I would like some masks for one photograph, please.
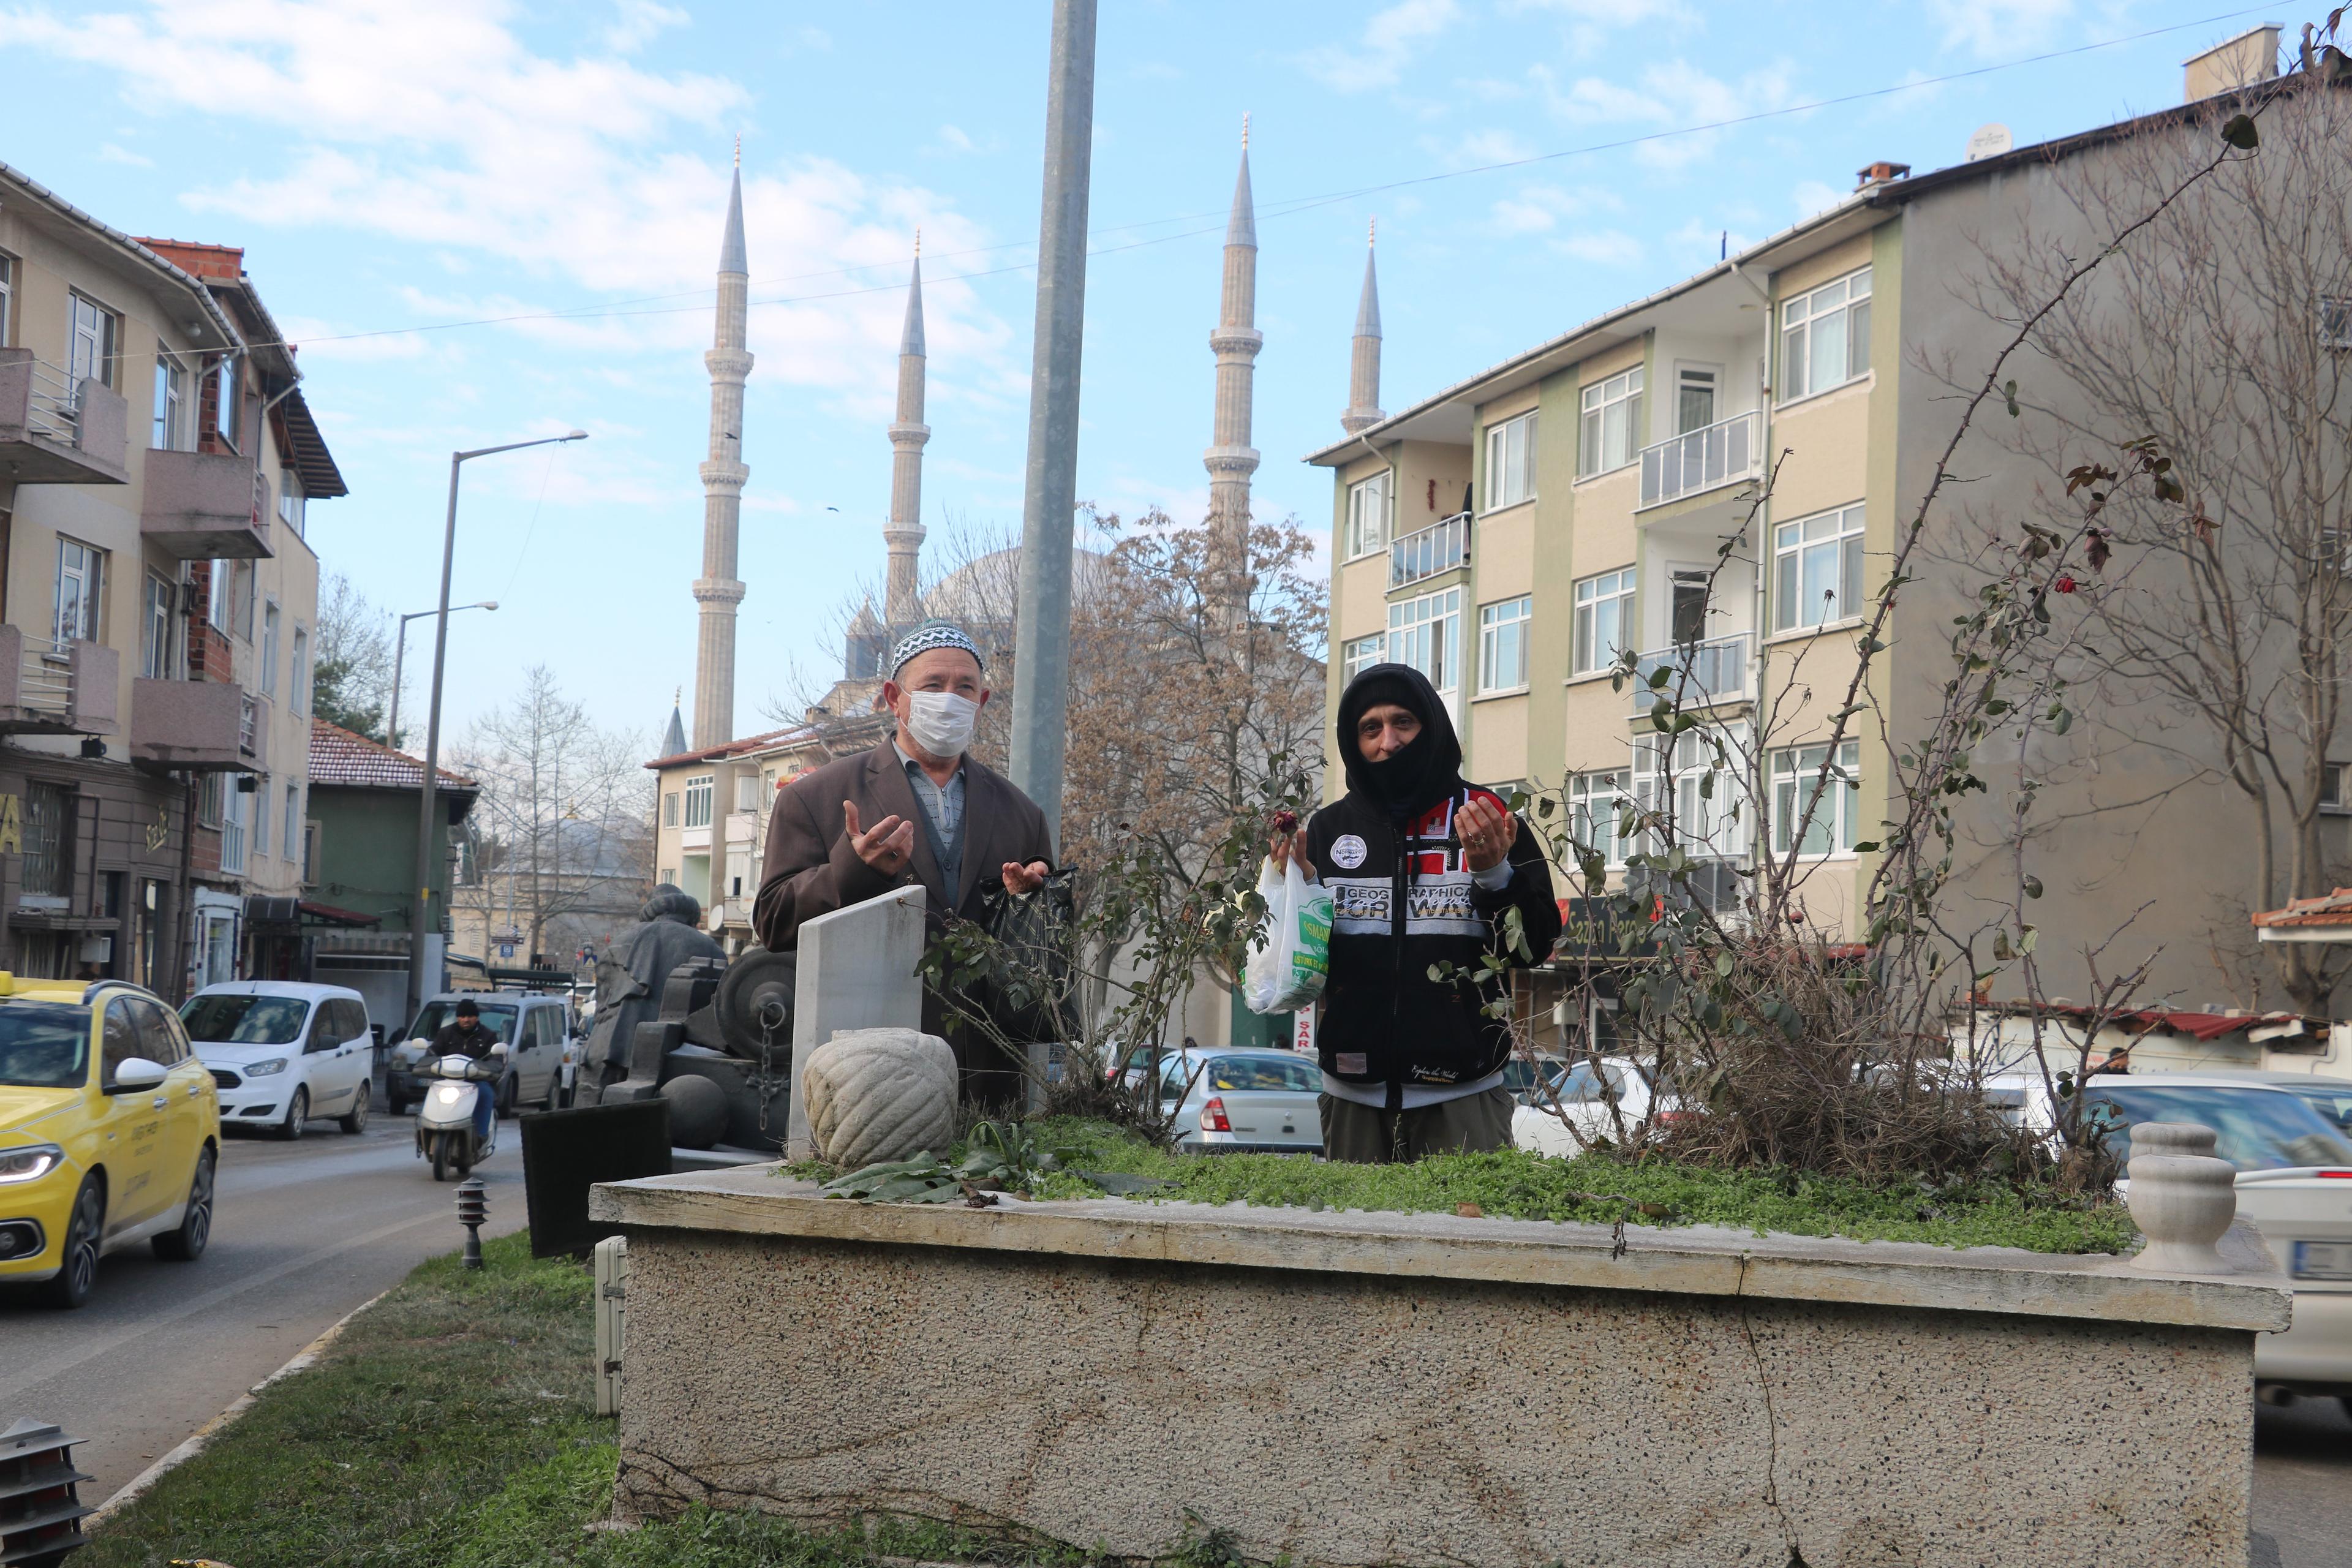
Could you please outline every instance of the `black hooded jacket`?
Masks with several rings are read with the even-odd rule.
[[[1350,1084],[1387,1085],[1389,1104],[1400,1107],[1404,1088],[1468,1084],[1499,1071],[1511,1055],[1508,1024],[1480,1010],[1502,994],[1498,984],[1483,992],[1467,978],[1484,952],[1507,952],[1503,916],[1516,909],[1528,955],[1509,954],[1514,966],[1545,961],[1562,927],[1549,872],[1535,834],[1521,821],[1507,857],[1509,880],[1492,891],[1476,884],[1454,830],[1454,813],[1471,795],[1506,812],[1507,802],[1460,779],[1461,747],[1443,702],[1423,675],[1405,665],[1380,664],[1360,672],[1341,695],[1336,723],[1349,791],[1315,814],[1307,826],[1308,858],[1334,900],[1328,973],[1318,1037],[1322,1070]],[[1418,714],[1423,728],[1414,742],[1383,763],[1368,763],[1356,748],[1356,721],[1371,705],[1396,702]],[[1459,978],[1439,984],[1428,973],[1438,963],[1451,963]]]

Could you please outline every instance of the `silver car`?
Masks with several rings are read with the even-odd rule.
[[[1185,1152],[1255,1152],[1318,1153],[1322,1151],[1318,1103],[1323,1079],[1315,1058],[1294,1051],[1257,1048],[1204,1048],[1171,1053],[1161,1059],[1162,1110],[1174,1117],[1179,1148]]]

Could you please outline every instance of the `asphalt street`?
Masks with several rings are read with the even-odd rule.
[[[2340,1401],[2311,1398],[2286,1408],[2257,1407],[2253,1508],[2254,1530],[2270,1536],[2278,1546],[2277,1568],[2352,1568],[2352,1422]]]
[[[465,1236],[455,1216],[455,1183],[436,1184],[414,1151],[413,1122],[377,1115],[362,1136],[343,1134],[331,1121],[312,1121],[304,1139],[287,1143],[234,1135],[224,1140],[215,1229],[205,1255],[193,1265],[158,1261],[143,1243],[104,1259],[91,1301],[77,1311],[58,1311],[0,1291],[0,1426],[24,1415],[57,1422],[83,1441],[75,1458],[96,1479],[85,1500],[104,1500],[359,1305],[396,1283],[420,1260],[461,1246]],[[478,1172],[488,1186],[492,1235],[520,1229],[525,1222],[520,1135],[513,1121],[500,1122],[497,1151]]]

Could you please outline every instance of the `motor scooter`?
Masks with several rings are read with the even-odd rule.
[[[504,1071],[508,1047],[502,1041],[492,1045],[488,1060],[478,1060],[457,1052],[436,1058],[422,1067],[422,1075],[436,1080],[420,1101],[415,1125],[417,1156],[430,1160],[435,1181],[447,1181],[452,1172],[461,1178],[496,1149],[497,1120],[493,1114],[489,1140],[478,1143],[473,1129],[477,1104],[481,1096],[494,1094]]]

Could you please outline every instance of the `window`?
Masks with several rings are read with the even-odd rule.
[[[1780,401],[1789,402],[1820,394],[1860,377],[1869,370],[1871,270],[1865,268],[1789,301],[1782,308]]]
[[[1349,487],[1344,557],[1350,559],[1376,552],[1386,547],[1392,513],[1392,472],[1385,470]]]
[[[75,640],[100,641],[104,552],[69,538],[59,535],[56,591],[56,609],[53,629],[54,639],[60,644]]]
[[[279,520],[299,537],[303,533],[306,514],[305,497],[296,474],[291,468],[280,470],[277,510]]]
[[[1457,587],[1389,605],[1388,658],[1420,670],[1441,694],[1449,694],[1458,688],[1457,669],[1462,591]]]
[[[1488,428],[1486,435],[1486,507],[1489,511],[1528,500],[1534,496],[1534,456],[1537,417],[1533,411]]]
[[[241,381],[238,360],[234,354],[223,356],[216,363],[213,374],[215,395],[215,430],[220,438],[233,448],[238,445],[241,413]]]
[[[666,827],[676,827],[678,824],[678,809],[679,796],[677,792],[669,792],[663,795],[662,826]]]
[[[1575,585],[1573,672],[1580,675],[1607,668],[1620,653],[1631,648],[1635,570],[1629,567],[1577,582]]]
[[[1625,850],[1619,833],[1626,776],[1622,769],[1572,774],[1569,781],[1570,829],[1575,844],[1596,850],[1609,866],[1622,865]]]
[[[2352,295],[2323,297],[2320,303],[2319,321],[2320,341],[2324,346],[2333,349],[2352,349]],[[0,300],[0,342],[5,342],[5,300]],[[5,293],[5,260],[0,258],[0,293]]]
[[[186,370],[170,355],[161,355],[156,362],[152,426],[150,444],[152,449],[169,451],[181,449],[186,433],[185,412]]]
[[[1384,655],[1384,637],[1379,633],[1348,641],[1342,645],[1343,683],[1350,681],[1365,668],[1382,661]]]
[[[740,812],[756,811],[760,804],[759,778],[747,771],[736,777],[736,810]]]
[[[223,818],[224,775],[217,773],[207,773],[202,776],[198,795],[197,822],[199,826],[216,829],[221,826]]]
[[[13,321],[13,308],[16,274],[14,258],[0,253],[0,346],[8,346],[10,340],[10,330]]]
[[[153,680],[176,678],[175,637],[176,586],[172,581],[152,571],[145,576],[142,637],[141,676]]]
[[[1857,840],[1856,827],[1859,809],[1858,740],[1840,743],[1835,763],[1823,776],[1829,749],[1824,745],[1775,750],[1770,756],[1774,852],[1787,853],[1800,819],[1811,809],[1799,852],[1809,857],[1853,850]],[[1813,805],[1826,784],[1828,795]]]
[[[1863,613],[1863,506],[1858,505],[1779,525],[1775,529],[1774,627],[1780,631],[1817,626]]]
[[[1528,684],[1528,637],[1532,595],[1523,595],[1480,607],[1480,660],[1479,690],[1488,692],[1524,689]]]
[[[272,813],[269,808],[273,799],[268,775],[265,774],[259,777],[255,798],[257,809],[253,816],[251,847],[253,854],[268,855]]]
[[[259,656],[259,685],[263,695],[273,697],[277,695],[280,613],[278,605],[273,599],[266,604],[263,615],[263,632]]]
[[[1581,398],[1581,428],[1579,453],[1579,478],[1586,478],[1623,466],[1635,460],[1641,444],[1643,369],[1637,365],[1615,376],[1582,388]]]
[[[247,755],[253,755],[258,751],[260,733],[259,710],[256,699],[251,694],[242,694],[240,700],[240,721],[239,742],[240,750]]]
[[[1703,429],[1715,423],[1718,373],[1712,367],[1684,366],[1677,370],[1675,434],[1686,434]]]
[[[1643,812],[1672,812],[1675,846],[1695,856],[1730,858],[1745,854],[1749,812],[1740,807],[1740,744],[1746,734],[1742,725],[1714,732],[1725,748],[1721,767],[1705,730],[1694,730],[1671,739],[1661,736],[1635,739],[1633,750],[1633,796]],[[1654,834],[1644,833],[1641,847],[1655,854],[1660,847]]]
[[[2352,801],[2347,798],[2347,763],[2330,762],[2323,764],[2323,782],[2318,804],[2322,811],[2332,813],[2352,812]]]
[[[208,565],[206,599],[207,623],[215,628],[226,634],[230,628],[233,577],[232,562],[223,559],[213,559]]]
[[[234,611],[236,635],[248,643],[253,641],[255,630],[255,614],[257,581],[257,565],[252,561],[240,561],[236,563],[234,571],[235,589]]]
[[[713,775],[705,775],[687,780],[684,790],[684,826],[688,828],[707,827],[710,825],[712,810]]]
[[[302,822],[301,854],[301,880],[306,885],[314,885],[319,881],[322,859],[322,823],[306,820]]]
[[[251,812],[251,794],[232,786],[223,790],[220,826],[220,868],[225,874],[243,874],[247,868],[247,838]]]
[[[307,629],[298,625],[293,632],[289,682],[289,710],[299,716],[307,712],[310,675]]]
[[[678,873],[675,868],[666,868],[659,871],[657,885],[674,887],[677,885]]]
[[[20,890],[23,896],[63,900],[71,889],[71,825],[73,817],[73,792],[54,784],[31,783],[25,792],[21,837]]]
[[[78,403],[79,384],[87,378],[113,388],[119,374],[117,364],[121,335],[121,317],[76,292],[69,296],[69,335],[68,355],[68,381]]]

